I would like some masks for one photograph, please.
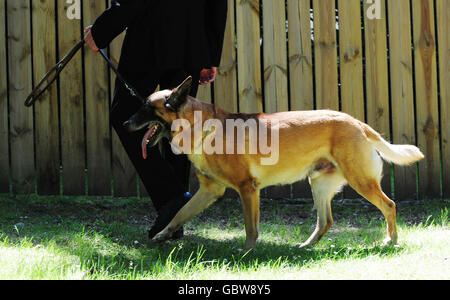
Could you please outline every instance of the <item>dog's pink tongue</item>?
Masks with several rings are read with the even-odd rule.
[[[141,144],[142,148],[142,153],[144,161],[146,158],[147,160],[147,142],[151,137],[151,136],[154,131],[154,127],[151,127],[144,136]]]

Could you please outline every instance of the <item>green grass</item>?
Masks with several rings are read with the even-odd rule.
[[[0,279],[277,279],[450,279],[450,235],[448,215],[449,200],[434,200],[398,205],[399,245],[382,247],[386,225],[381,213],[367,202],[357,201],[333,202],[334,226],[316,246],[309,249],[299,249],[292,246],[306,239],[312,233],[316,220],[311,201],[262,200],[260,235],[256,249],[247,253],[241,252],[245,238],[242,212],[239,200],[227,199],[221,200],[186,225],[186,238],[158,245],[147,240],[146,233],[156,215],[148,199],[125,199],[74,197],[0,196]]]

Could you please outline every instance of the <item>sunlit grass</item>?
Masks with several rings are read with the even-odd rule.
[[[22,197],[13,198],[0,196],[0,279],[350,279],[450,279],[450,233],[448,219],[448,200],[425,201],[419,204],[398,206],[399,242],[396,246],[382,246],[385,230],[385,223],[380,212],[368,205],[333,203],[335,225],[316,246],[308,249],[299,249],[292,246],[308,238],[315,225],[315,212],[311,211],[311,205],[289,201],[280,202],[264,200],[262,204],[260,236],[256,249],[250,252],[241,251],[245,238],[240,202],[233,200],[221,200],[187,225],[185,239],[161,244],[155,244],[147,240],[146,231],[154,218],[154,212],[148,200],[139,199]]]

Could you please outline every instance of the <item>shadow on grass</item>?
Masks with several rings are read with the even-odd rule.
[[[317,264],[324,260],[361,259],[368,256],[375,256],[394,255],[403,250],[400,248],[379,246],[376,241],[383,236],[383,230],[374,230],[370,237],[361,236],[356,238],[361,244],[355,246],[354,240],[350,245],[345,242],[350,240],[344,237],[340,242],[340,235],[354,235],[354,230],[348,230],[341,229],[339,233],[333,234],[334,241],[332,242],[326,238],[314,247],[300,249],[290,242],[275,242],[266,240],[263,233],[255,249],[249,252],[244,252],[238,248],[244,246],[245,234],[241,234],[237,237],[214,239],[190,233],[181,240],[168,242],[160,244],[147,240],[146,232],[126,227],[121,232],[113,231],[108,227],[99,227],[87,230],[81,225],[66,226],[62,224],[57,228],[49,228],[49,234],[42,238],[42,232],[45,228],[30,228],[18,234],[11,232],[2,236],[17,243],[25,239],[37,246],[45,247],[51,243],[54,248],[68,255],[78,257],[83,270],[87,270],[85,278],[116,278],[120,279],[151,278],[165,278],[170,275],[175,277],[190,274],[195,277],[195,272],[209,268],[217,270],[223,268],[230,270],[255,270],[262,266],[273,268],[291,267],[299,268],[307,264]]]
[[[267,267],[275,270],[288,267],[300,268],[309,264],[318,264],[322,261],[330,260],[335,261],[347,259],[363,259],[369,256],[393,256],[402,252],[401,248],[389,246],[382,246],[378,243],[374,245],[359,245],[356,249],[344,245],[331,247],[320,245],[305,249],[301,249],[289,243],[279,243],[262,240],[258,242],[257,246],[254,250],[246,252],[239,249],[244,243],[244,237],[237,237],[226,240],[216,240],[195,235],[191,235],[177,242],[168,242],[163,244],[147,243],[147,249],[138,248],[140,260],[132,260],[132,264],[136,265],[137,277],[144,276],[149,273],[156,275],[167,272],[170,268],[172,273],[194,273],[206,267],[217,270],[224,268],[229,271],[241,271],[256,270],[261,267]],[[111,261],[117,262],[118,257],[104,257],[100,260],[104,263],[100,268],[107,268],[111,276],[123,272],[121,265],[131,264],[127,257],[120,257],[124,261],[115,268],[108,267]],[[93,257],[83,261],[85,265],[92,265]]]
[[[305,249],[295,248],[295,244],[305,240],[312,232],[315,219],[302,224],[303,218],[298,218],[288,221],[280,217],[266,218],[261,224],[261,232],[256,249],[247,253],[238,250],[244,245],[245,235],[243,224],[237,221],[230,229],[233,235],[227,229],[219,230],[210,235],[208,231],[202,233],[203,229],[210,227],[221,227],[223,219],[242,219],[239,201],[233,207],[227,202],[220,204],[213,210],[202,216],[203,222],[194,222],[188,226],[194,228],[181,240],[158,244],[148,241],[147,233],[149,222],[134,223],[145,215],[151,216],[151,208],[147,202],[139,201],[131,205],[129,201],[106,203],[102,201],[89,203],[76,201],[49,201],[45,202],[11,201],[0,201],[0,243],[7,238],[14,245],[20,244],[21,240],[27,240],[39,247],[51,247],[62,253],[79,258],[82,269],[88,271],[86,278],[164,278],[166,273],[179,274],[194,273],[207,267],[213,269],[242,270],[255,269],[261,266],[267,266],[275,268],[285,266],[298,268],[310,264],[317,264],[326,260],[362,259],[369,256],[394,256],[405,250],[400,247],[382,247],[381,242],[385,234],[385,230],[380,221],[366,222],[366,218],[359,217],[360,229],[347,223],[356,218],[354,209],[336,215],[337,220],[341,219],[316,246]],[[27,216],[24,227],[13,227],[23,216]],[[287,209],[277,208],[269,211],[285,214]],[[302,209],[308,211],[309,207]]]

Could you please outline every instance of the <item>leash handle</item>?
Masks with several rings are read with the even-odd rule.
[[[109,66],[114,72],[119,80],[129,92],[131,96],[138,98],[141,102],[141,103],[145,105],[146,99],[139,94],[121,75],[114,64],[108,57],[104,51],[105,50],[100,49],[99,51],[102,56],[108,64]]]
[[[45,74],[43,78],[33,90],[30,94],[25,101],[25,106],[30,107],[34,104],[58,77],[61,72],[71,60],[75,55],[83,46],[85,42],[82,39],[66,56],[53,67],[50,71]]]
[[[43,78],[33,90],[30,94],[25,101],[25,107],[31,107],[54,82],[59,76],[62,71],[80,49],[84,46],[85,42],[83,38],[74,48],[72,48],[68,54],[45,74]],[[141,96],[121,75],[113,63],[108,57],[102,49],[98,50],[102,56],[106,61],[111,69],[113,70],[117,77],[125,87],[129,91],[132,96],[138,98],[143,105],[147,100]]]

